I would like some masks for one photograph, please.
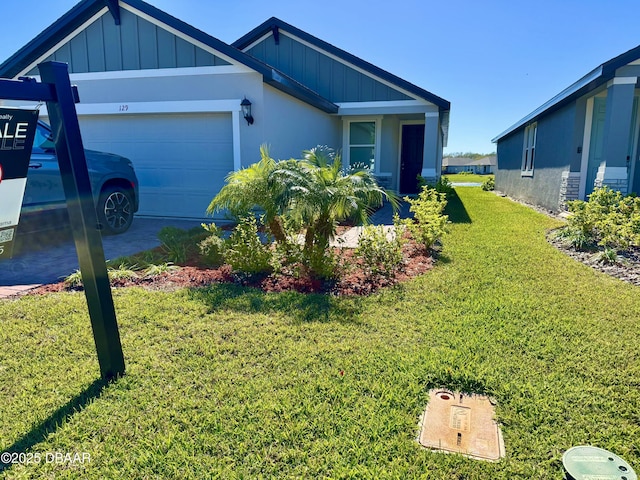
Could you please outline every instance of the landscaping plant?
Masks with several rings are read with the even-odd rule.
[[[428,187],[424,187],[416,199],[405,197],[405,199],[410,205],[410,211],[414,214],[414,218],[404,221],[415,241],[423,245],[428,250],[447,232],[448,216],[443,214],[445,208],[447,203],[446,198],[446,193],[439,192],[434,188]]]
[[[594,190],[587,201],[576,200],[568,203],[568,208],[572,215],[568,219],[567,226],[560,230],[559,236],[567,239],[575,248],[585,248],[593,244],[613,250],[626,250],[640,245],[640,198],[633,195],[624,196],[619,191],[613,190],[605,186]]]
[[[397,224],[395,230],[389,230],[381,225],[369,225],[365,226],[359,238],[358,244],[355,253],[363,262],[366,267],[372,274],[376,275],[391,276],[402,265],[403,255],[402,248],[405,242],[402,236],[403,231],[405,227],[397,222],[393,222]]]
[[[231,173],[227,178],[227,183],[212,201],[207,211],[211,213],[226,209],[237,218],[244,217],[257,208],[262,214],[263,223],[278,244],[285,249],[292,242],[285,226],[289,227],[295,234],[303,234],[302,261],[313,276],[330,277],[334,274],[335,257],[329,249],[330,240],[335,236],[338,223],[349,219],[359,224],[366,224],[373,209],[382,205],[385,198],[397,208],[398,198],[378,185],[373,174],[369,170],[345,171],[340,156],[328,147],[319,146],[303,152],[303,158],[299,160],[284,160],[276,161],[269,157],[267,148],[263,146],[261,150],[261,160],[247,168]]]

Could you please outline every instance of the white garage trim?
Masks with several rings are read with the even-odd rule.
[[[240,108],[241,98],[231,100],[174,101],[156,102],[126,102],[112,103],[76,104],[77,115],[122,115],[160,113],[232,113],[233,147],[233,161],[235,170],[239,170],[241,166],[240,115]]]

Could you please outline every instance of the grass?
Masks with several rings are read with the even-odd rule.
[[[166,293],[129,289],[114,292],[128,374],[108,386],[95,381],[99,374],[84,297],[76,292],[0,302],[0,372],[0,451],[90,453],[90,463],[14,465],[3,472],[10,478],[325,478],[556,479],[562,476],[561,454],[572,445],[591,444],[614,452],[640,468],[640,360],[637,346],[640,340],[638,288],[597,273],[556,251],[543,237],[557,222],[487,191],[459,187],[447,213],[453,221],[436,269],[404,285],[366,298],[337,298],[290,293],[270,294],[228,285]],[[496,464],[425,451],[416,444],[418,417],[425,407],[428,389],[438,386],[488,393],[498,400],[497,415],[504,433],[507,457]]]
[[[447,174],[443,176],[452,182],[469,183],[482,183],[488,179],[495,176],[492,174],[481,175],[479,174]]]

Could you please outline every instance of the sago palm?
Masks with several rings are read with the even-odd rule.
[[[260,147],[261,160],[246,168],[232,172],[226,177],[226,184],[213,199],[207,209],[207,213],[212,214],[218,211],[227,210],[234,216],[239,217],[246,214],[256,208],[262,210],[265,224],[277,242],[285,244],[287,240],[282,221],[282,216],[286,207],[286,196],[281,182],[275,181],[272,175],[278,163],[269,156],[268,148],[264,145]]]
[[[391,202],[393,207],[397,209],[399,201],[397,196],[378,185],[373,175],[368,171],[345,172],[342,167],[341,157],[326,147],[317,147],[303,152],[303,160],[297,161],[281,162],[271,175],[282,185],[280,189],[286,193],[290,217],[299,225],[306,227],[304,251],[307,258],[314,253],[321,253],[327,249],[330,241],[335,235],[337,225],[348,218],[358,223],[366,224],[370,215],[375,208],[381,206],[385,198]]]

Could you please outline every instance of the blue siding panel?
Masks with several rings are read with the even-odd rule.
[[[274,67],[315,91],[332,102],[356,102],[398,100],[408,100],[412,98],[338,61],[285,35],[280,34],[280,44],[276,45],[272,34],[246,52],[251,55]]]
[[[264,53],[263,51],[265,62],[270,65],[276,65],[278,62],[278,55],[279,47],[275,45],[275,42],[266,42],[264,45]]]
[[[126,10],[121,10],[121,26],[117,26],[108,12],[55,52],[49,59],[68,63],[70,72],[75,73],[167,68],[228,65],[230,63],[182,39],[144,19],[140,18]],[[37,74],[37,69],[33,69],[33,74]]]
[[[319,54],[315,50],[307,48],[305,51],[305,57],[304,61],[305,71],[305,77],[302,83],[312,90],[317,92],[318,90],[319,79],[318,78],[318,60]]]
[[[180,38],[176,38],[177,65],[179,67],[190,67],[195,65],[195,49],[194,45]]]
[[[199,48],[195,48],[195,65],[199,67],[202,66],[212,66],[215,64],[213,55]]]
[[[72,62],[71,50],[69,42],[63,46],[59,50],[54,53],[54,61],[64,62],[69,64],[73,63]]]
[[[320,55],[318,59],[318,88],[317,93],[326,98],[330,98],[332,95],[331,89],[332,85],[332,60],[325,56]]]
[[[122,49],[122,70],[136,70],[140,68],[140,54],[138,46],[139,35],[138,34],[138,26],[137,17],[133,15],[125,15],[127,14],[121,16],[121,23],[120,27],[121,31]]]
[[[366,76],[362,76],[361,81],[361,94],[363,98],[375,98],[375,81],[371,78]]]
[[[159,68],[176,68],[177,66],[176,47],[175,36],[163,29],[158,29],[157,36],[159,56],[159,63],[158,64]]]
[[[73,68],[72,73],[85,73],[89,71],[86,31],[83,31],[69,42],[70,44],[72,62],[71,63]]]
[[[327,98],[329,98],[336,102],[340,102],[344,101],[345,95],[345,85],[346,87],[345,77],[347,68],[343,64],[334,61],[332,64],[332,75],[330,91],[331,91],[331,96]]]
[[[157,27],[146,20],[138,19],[138,35],[139,55],[140,61],[139,68],[144,69],[156,69],[159,67],[158,56],[158,52]]]
[[[103,28],[102,18],[89,26],[86,31],[88,66],[88,72],[101,72],[106,70],[105,54]]]
[[[121,28],[112,21],[108,21],[105,17],[102,17],[103,32],[104,38],[105,64],[106,71],[118,71],[123,69],[122,56],[122,49]]]

